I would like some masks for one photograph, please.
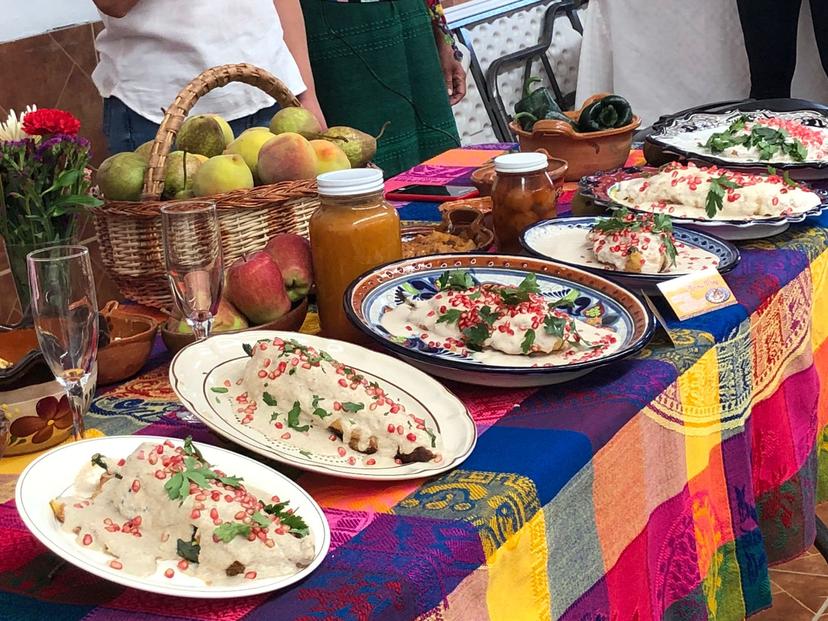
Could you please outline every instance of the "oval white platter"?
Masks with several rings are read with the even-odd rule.
[[[219,334],[184,348],[175,357],[170,366],[169,378],[174,391],[185,406],[211,429],[238,444],[264,456],[301,469],[347,478],[369,480],[404,480],[434,475],[456,467],[469,456],[476,443],[476,429],[468,410],[459,399],[433,378],[398,359],[349,343],[305,334],[263,330],[231,334]],[[252,344],[261,339],[292,339],[326,353],[379,384],[390,396],[400,401],[407,411],[425,419],[427,427],[435,429],[441,437],[440,461],[418,462],[388,466],[376,465],[350,464],[344,456],[313,454],[277,437],[270,437],[250,426],[243,425],[229,398],[224,398],[211,389],[223,386],[227,378],[234,387],[243,376],[245,364],[250,359],[243,349],[243,344]]]
[[[252,580],[236,585],[208,585],[201,580],[177,571],[172,578],[164,577],[164,570],[175,567],[176,561],[159,562],[157,572],[147,577],[135,576],[110,567],[108,563],[113,557],[102,552],[84,548],[77,543],[74,535],[62,530],[49,505],[49,501],[57,497],[71,495],[76,475],[96,452],[115,458],[126,457],[142,443],[171,441],[177,445],[183,444],[181,440],[154,436],[112,436],[92,439],[61,445],[38,457],[23,471],[18,480],[15,499],[18,512],[25,525],[40,542],[66,561],[97,576],[124,586],[155,593],[179,597],[209,599],[243,597],[274,591],[298,582],[315,570],[325,558],[330,544],[330,527],[319,505],[298,485],[283,475],[252,459],[212,445],[194,443],[209,462],[243,479],[246,484],[289,501],[291,506],[305,521],[314,537],[315,554],[311,564],[292,575]]]

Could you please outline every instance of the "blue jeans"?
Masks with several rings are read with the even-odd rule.
[[[110,154],[134,150],[142,144],[155,138],[159,125],[145,118],[125,105],[122,101],[114,97],[109,97],[103,99],[103,132],[106,136]],[[243,131],[253,126],[269,126],[272,116],[281,108],[277,103],[270,107],[262,109],[251,115],[234,120],[229,123],[236,137]]]

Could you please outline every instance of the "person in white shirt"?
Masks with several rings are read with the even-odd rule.
[[[132,150],[154,138],[166,108],[186,84],[204,70],[217,65],[245,62],[265,69],[276,75],[325,126],[325,121],[316,96],[308,55],[302,11],[298,0],[93,0],[101,15],[104,28],[95,41],[100,59],[92,77],[104,101],[103,129],[108,141],[110,153]],[[191,114],[214,113],[228,120],[235,134],[255,125],[268,125],[278,106],[273,99],[257,88],[239,83],[233,83],[207,94],[198,101]]]

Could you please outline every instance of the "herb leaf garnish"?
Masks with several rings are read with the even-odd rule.
[[[528,329],[525,334],[523,341],[521,343],[521,350],[524,354],[528,354],[530,352],[535,339],[535,331],[531,329]]]
[[[449,309],[437,319],[436,323],[456,323],[460,319],[462,312],[458,309]]]
[[[264,391],[262,394],[262,399],[265,404],[271,407],[277,407],[277,400],[268,392]]]
[[[240,522],[225,522],[214,529],[213,534],[225,543],[229,543],[231,541],[237,536],[247,537],[251,531],[251,526]]]
[[[307,431],[310,427],[309,425],[299,425],[299,419],[301,412],[301,405],[299,401],[295,401],[292,408],[288,413],[288,427],[301,432]]]
[[[289,530],[290,534],[298,538],[304,537],[309,534],[309,527],[300,516],[287,510],[288,501],[265,505],[263,509],[265,513],[272,515],[279,518],[282,525],[285,525]]]
[[[347,402],[343,402],[341,405],[343,410],[350,413],[355,413],[365,408],[364,404],[360,403]]]
[[[706,213],[709,218],[714,218],[717,213],[723,208],[723,199],[726,194],[726,189],[737,189],[741,187],[736,183],[727,178],[723,173],[720,177],[711,178],[710,183],[710,187],[706,198],[705,207]]]

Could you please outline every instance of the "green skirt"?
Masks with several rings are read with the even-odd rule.
[[[358,3],[323,0],[301,0],[306,27],[309,52],[318,98],[329,125],[347,125],[377,136],[386,122],[391,122],[378,143],[378,150],[374,160],[388,178],[460,143],[437,54],[431,23],[423,0],[394,0]]]

